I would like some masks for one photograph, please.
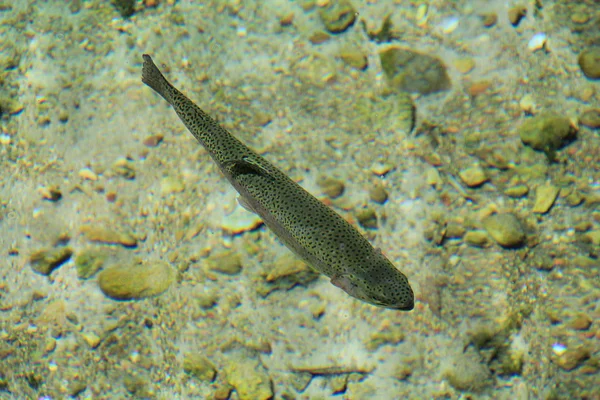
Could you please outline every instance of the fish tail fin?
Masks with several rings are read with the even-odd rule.
[[[142,82],[151,88],[163,97],[168,102],[172,105],[173,93],[176,90],[166,79],[162,74],[149,55],[143,54]]]

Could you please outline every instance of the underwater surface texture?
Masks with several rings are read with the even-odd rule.
[[[597,1],[287,0],[250,1],[142,0],[0,0],[0,399],[351,399],[600,399],[600,6]],[[142,82],[142,54],[149,54],[166,79],[219,124],[258,155],[212,161],[210,148],[196,141],[165,100]],[[374,247],[339,238],[320,202],[307,204],[296,190],[276,192],[270,181],[295,189],[288,176],[355,227]],[[260,212],[265,204],[238,195],[223,173],[280,207],[270,214]],[[253,214],[289,216],[285,232]],[[283,243],[302,256],[304,250],[328,262],[308,266]],[[366,267],[385,256],[400,272]],[[219,154],[238,154],[216,142]]]

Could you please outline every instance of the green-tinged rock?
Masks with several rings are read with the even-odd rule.
[[[166,291],[172,283],[175,277],[175,271],[167,263],[161,262],[145,265],[141,264],[131,265],[118,265],[105,269],[98,274],[98,284],[103,293],[109,297],[118,300],[128,300],[139,299],[159,295]]]
[[[291,255],[285,255],[277,258],[271,270],[264,276],[264,280],[256,282],[255,287],[257,292],[260,296],[265,297],[272,292],[276,290],[288,290],[297,285],[301,285],[305,286],[319,277],[319,274],[313,270],[304,263]]]
[[[240,255],[234,251],[228,250],[211,256],[206,262],[209,270],[218,272],[229,275],[234,275],[240,273],[242,269],[242,263]]]
[[[521,246],[524,242],[526,236],[522,225],[518,218],[513,213],[499,213],[488,216],[482,221],[485,229],[492,238],[499,244],[504,247],[512,248]]]
[[[528,186],[524,184],[517,184],[519,185],[512,186],[504,190],[504,192],[507,196],[515,198],[520,198],[525,196],[528,194],[529,190]]]
[[[388,197],[388,194],[386,190],[380,185],[374,185],[369,191],[369,196],[372,201],[379,204],[383,204],[387,201]]]
[[[600,46],[595,48],[587,49],[581,52],[578,58],[578,62],[581,69],[585,76],[591,79],[600,79]]]
[[[106,254],[98,250],[89,249],[85,249],[78,254],[75,259],[75,263],[77,274],[79,279],[87,279],[94,275],[99,269],[103,266],[106,259]]]
[[[365,21],[361,19],[362,26],[365,33],[366,33],[370,40],[374,41],[377,43],[382,43],[389,42],[395,39],[401,39],[396,32],[394,32],[391,20],[391,13],[384,18],[380,30],[376,32],[369,32],[366,25]]]
[[[349,376],[346,374],[342,375],[335,375],[330,378],[330,384],[333,396],[334,395],[338,395],[345,392],[347,388],[348,380]]]
[[[600,128],[600,109],[596,108],[597,109],[589,109],[583,112],[579,119],[580,124],[587,127],[592,128]]]
[[[113,170],[115,174],[121,176],[126,179],[131,180],[135,179],[136,173],[133,162],[127,159],[123,158],[116,161],[113,166]]]
[[[489,245],[489,237],[485,231],[479,230],[472,231],[468,231],[464,236],[463,240],[468,244],[472,246],[479,247],[485,247]]]
[[[348,48],[343,50],[339,55],[340,59],[347,65],[358,70],[363,71],[368,67],[368,61],[367,57],[363,52],[356,48],[352,47],[353,48]]]
[[[137,246],[137,238],[132,233],[124,232],[119,229],[113,230],[113,228],[107,228],[100,225],[89,224],[81,226],[80,231],[88,241],[109,244],[120,244],[126,247],[133,247]]]
[[[248,357],[245,355],[237,359],[232,359],[226,365],[224,369],[227,382],[235,388],[240,400],[265,400],[272,399],[274,395],[272,382],[266,370],[259,361]]]
[[[344,192],[345,187],[344,186],[344,182],[338,179],[333,178],[326,176],[322,176],[317,180],[317,184],[321,187],[321,189],[325,195],[326,194],[329,198],[334,199],[340,197]]]
[[[582,235],[584,243],[588,243],[593,245],[596,246],[600,246],[600,230],[596,229],[598,230],[593,230],[586,233]]]
[[[590,357],[591,351],[584,345],[580,345],[576,347],[569,348],[563,352],[553,358],[553,361],[562,369],[566,371],[570,371],[578,367],[584,363]]]
[[[555,152],[563,146],[567,142],[575,138],[575,130],[571,125],[569,118],[558,116],[546,113],[525,120],[519,129],[520,137],[524,144],[528,145],[534,149],[539,151],[543,151],[550,159],[553,159]]]
[[[548,212],[554,203],[561,189],[549,183],[538,187],[536,191],[534,206],[532,211],[535,213],[543,214]]]
[[[466,185],[470,187],[477,187],[481,185],[486,182],[488,178],[483,168],[479,166],[473,166],[459,171],[459,176]]]
[[[446,226],[446,231],[445,229],[444,237],[450,239],[457,239],[462,238],[465,234],[466,229],[460,224],[455,222],[449,222]]]
[[[332,33],[339,33],[343,32],[353,25],[355,21],[357,13],[348,0],[331,0],[323,7],[319,8],[319,16],[328,31]]]
[[[33,270],[38,273],[46,276],[66,262],[72,256],[73,252],[70,248],[66,247],[56,247],[58,248],[44,249],[33,252],[30,256],[29,262]]]
[[[370,229],[378,229],[378,222],[376,213],[374,209],[368,208],[363,208],[356,213],[356,217],[359,223],[363,228]]]
[[[445,66],[441,60],[435,57],[403,48],[394,47],[380,53],[381,64],[384,72],[393,87],[407,92],[414,93],[428,94],[443,91],[449,89],[451,85]]]
[[[596,267],[600,265],[599,261],[593,258],[581,255],[579,255],[574,258],[572,265],[576,266],[580,268],[590,269]]]
[[[189,374],[194,376],[200,380],[209,382],[213,381],[215,377],[217,372],[215,367],[213,363],[204,356],[198,353],[193,352],[191,353],[185,353],[184,358],[183,367],[185,372]]]

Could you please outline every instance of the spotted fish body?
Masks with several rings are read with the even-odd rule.
[[[202,144],[223,173],[240,195],[239,200],[244,207],[260,216],[268,227],[295,253],[314,269],[331,278],[331,283],[339,287],[355,298],[380,307],[404,310],[412,310],[414,305],[414,296],[407,279],[379,250],[374,248],[352,225],[301,187],[273,165],[239,141],[167,81],[148,55],[144,55],[142,81],[158,93],[171,105],[190,132]]]

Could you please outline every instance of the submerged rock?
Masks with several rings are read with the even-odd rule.
[[[587,49],[581,52],[578,58],[578,62],[581,69],[585,76],[591,79],[600,79],[600,47],[596,48]]]
[[[443,91],[449,89],[451,84],[446,68],[442,61],[435,57],[408,49],[395,47],[379,53],[383,71],[393,87],[412,93],[428,94]]]
[[[128,300],[139,299],[159,295],[167,290],[175,278],[175,271],[166,263],[161,262],[153,264],[145,265],[140,264],[134,265],[117,265],[103,270],[98,276],[98,284],[103,293],[109,297],[118,300]]]
[[[319,8],[319,16],[328,31],[332,33],[341,33],[345,31],[354,24],[357,14],[351,3],[346,0],[330,0],[326,6]]]
[[[543,151],[550,157],[567,142],[575,138],[575,130],[572,126],[570,121],[567,117],[554,115],[546,113],[528,119],[520,126],[519,131],[520,137],[523,143],[531,147],[536,150]]]
[[[486,217],[483,221],[484,228],[495,241],[502,246],[512,248],[521,246],[524,242],[526,236],[522,225],[518,218],[513,213],[498,213]]]

